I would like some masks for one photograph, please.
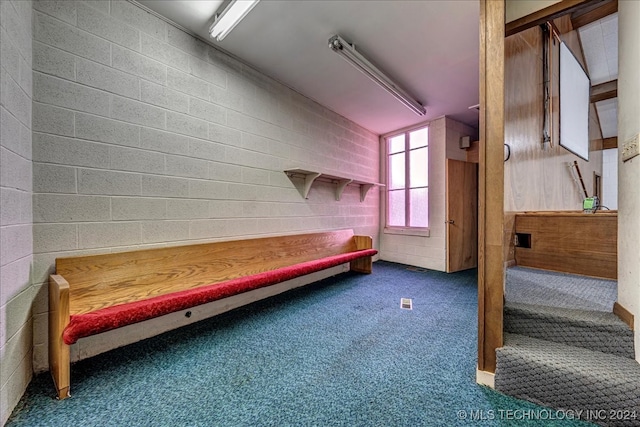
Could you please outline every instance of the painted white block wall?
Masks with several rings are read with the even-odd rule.
[[[305,201],[282,170],[298,167],[377,182],[379,178],[379,148],[377,136],[239,62],[127,1],[71,2],[55,5],[50,2],[34,2],[34,94],[33,171],[34,266],[32,280],[38,296],[34,307],[34,370],[47,370],[47,289],[44,285],[57,257],[188,243],[349,228],[377,239],[379,220],[379,192],[371,191],[361,204],[357,187],[350,185],[336,202],[331,184],[316,184]],[[158,319],[126,331],[128,343],[145,336],[144,330],[161,330],[181,325],[181,319]],[[100,352],[124,344],[121,339],[105,334]],[[91,354],[77,349],[72,353],[77,359]]]
[[[636,359],[640,362],[640,219],[640,156],[628,161],[623,163],[619,159],[618,168],[618,220],[619,224],[618,237],[618,302],[635,316],[635,337]],[[619,2],[619,28],[618,39],[619,43],[618,110],[618,137],[619,145],[640,132],[640,82],[638,71],[640,67],[640,2],[630,1]]]
[[[468,135],[473,137],[477,135],[477,130],[456,121],[446,116],[429,122],[429,159],[428,163],[429,179],[429,237],[392,234],[381,232],[380,242],[380,259],[441,271],[446,271],[446,241],[445,210],[446,194],[445,170],[446,158],[452,158],[462,160],[466,158],[465,150],[459,150],[459,137]],[[382,205],[381,212],[381,231],[385,226],[385,209]],[[384,141],[381,141],[381,164],[386,165],[386,160],[384,156]]]
[[[607,207],[612,210],[616,210],[618,207],[618,149],[613,149],[603,150],[602,154],[603,158],[602,190],[602,205]]]
[[[0,0],[0,426],[4,424],[23,393],[32,376],[32,306],[35,295],[29,279],[32,260],[32,155],[31,142],[32,112],[32,52],[31,1]]]

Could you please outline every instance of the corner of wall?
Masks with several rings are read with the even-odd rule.
[[[618,166],[618,302],[635,317],[635,326],[636,360],[640,361],[640,265],[638,259],[640,236],[640,193],[637,186],[640,181],[640,158],[637,157],[626,162],[622,162],[619,156]],[[636,42],[640,37],[640,2],[619,2],[618,16],[619,41],[618,112],[618,139],[621,143],[640,132],[640,123],[637,119],[640,115],[640,82],[637,77],[637,70],[640,65],[640,46]]]
[[[33,256],[32,213],[31,209],[32,189],[32,24],[32,1],[0,0],[0,50],[2,56],[0,60],[0,145],[0,243],[0,426],[5,423],[31,380],[33,369],[32,359],[33,329],[32,308],[35,295],[29,279]]]

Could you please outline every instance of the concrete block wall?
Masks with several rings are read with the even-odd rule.
[[[460,149],[460,139],[465,136],[469,136],[471,141],[478,141],[479,137],[478,130],[467,125],[456,121],[448,117],[446,119],[446,158],[456,160],[463,161],[467,161],[467,149]]]
[[[30,270],[32,262],[32,149],[31,145],[32,111],[32,50],[31,1],[0,0],[0,425],[4,425],[13,408],[21,397],[32,376],[32,307],[35,295],[30,278]]]
[[[57,257],[169,245],[348,228],[377,238],[379,223],[379,192],[371,190],[364,202],[360,202],[358,187],[348,186],[339,202],[335,200],[332,184],[319,183],[312,188],[308,200],[303,199],[282,170],[297,167],[378,182],[379,178],[379,146],[377,136],[276,82],[127,1],[55,2],[35,1],[33,7],[34,32],[33,49],[33,241],[34,263],[32,278],[36,300],[34,307],[34,370],[47,370],[47,292],[45,283]]]
[[[429,159],[428,163],[429,177],[429,236],[423,236],[395,234],[381,231],[380,258],[386,260],[441,271],[446,271],[446,227],[444,223],[445,219],[446,199],[446,177],[445,172],[446,158],[464,160],[465,151],[459,149],[459,141],[460,137],[469,135],[473,138],[477,136],[477,130],[447,117],[442,117],[429,123]],[[381,230],[385,227],[384,206],[381,210]],[[386,167],[386,158],[381,161]]]
[[[428,162],[429,178],[429,237],[420,236],[393,234],[381,231],[381,239],[380,257],[385,260],[442,271],[445,269],[445,235],[444,218],[445,196],[445,167],[444,162],[446,150],[446,128],[447,118],[442,117],[429,123],[429,158]],[[385,227],[384,207],[381,216],[381,230]],[[382,160],[386,171],[386,158]]]

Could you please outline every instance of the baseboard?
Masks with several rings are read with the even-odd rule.
[[[634,315],[616,301],[613,307],[613,313],[617,316],[634,331]]]
[[[484,385],[489,387],[493,389],[495,389],[495,373],[484,371],[477,369],[476,372],[476,380],[477,384]]]
[[[513,267],[517,265],[516,260],[514,259],[510,259],[506,261],[505,262],[505,268]]]

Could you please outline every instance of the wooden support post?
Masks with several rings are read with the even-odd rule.
[[[495,374],[496,362],[495,350],[503,345],[503,297],[504,275],[503,225],[504,221],[504,110],[505,18],[505,0],[480,0],[480,122],[479,167],[478,298],[478,371]]]
[[[372,273],[372,257],[368,257],[360,258],[350,262],[350,270],[358,272],[368,274]],[[353,236],[354,240],[356,244],[356,249],[360,250],[363,249],[372,249],[372,238],[369,236]]]
[[[50,275],[49,282],[49,364],[51,373],[57,392],[57,396],[60,400],[70,397],[70,347],[62,340],[62,334],[70,319],[69,310],[69,284],[61,275]]]

